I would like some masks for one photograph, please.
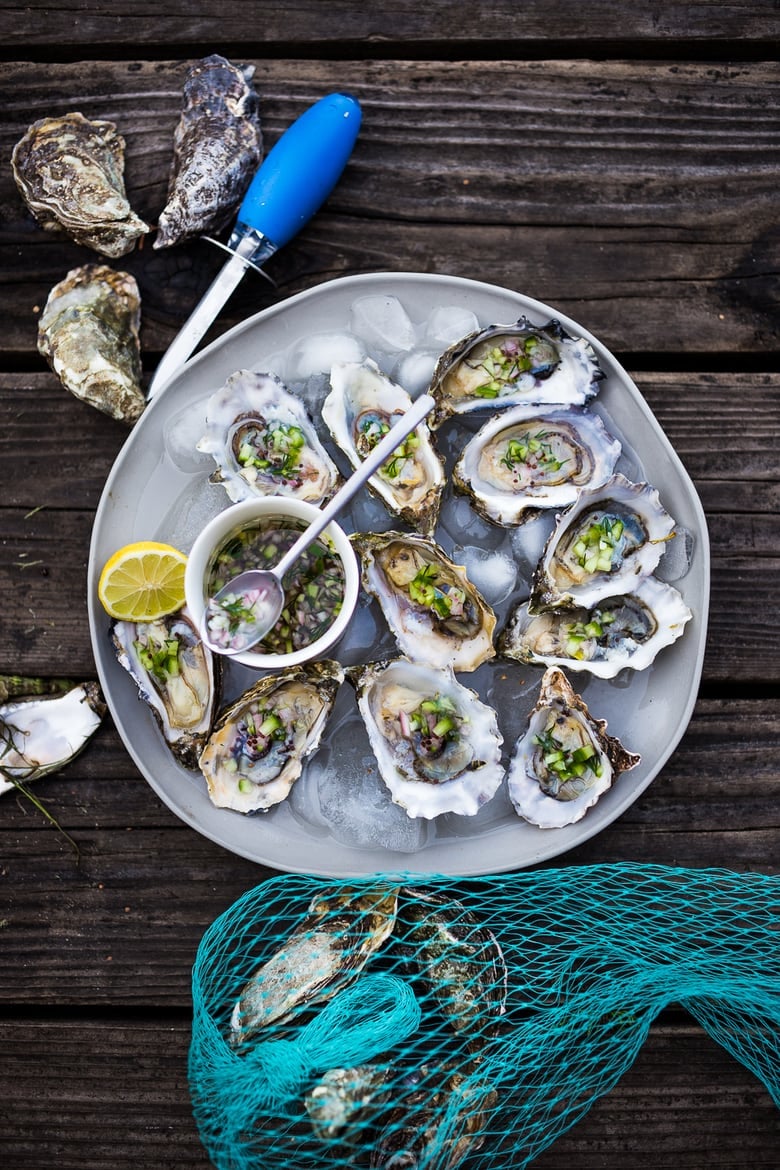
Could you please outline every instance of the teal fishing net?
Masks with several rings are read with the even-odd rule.
[[[206,930],[193,967],[193,1029],[188,1068],[194,1114],[204,1144],[217,1170],[366,1167],[390,1170],[519,1170],[583,1116],[631,1065],[656,1015],[671,1002],[683,1005],[707,1032],[760,1078],[780,1107],[780,877],[625,864],[548,870],[471,879],[386,874],[344,881],[292,875],[274,878],[249,891]]]

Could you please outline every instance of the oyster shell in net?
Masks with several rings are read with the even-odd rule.
[[[377,599],[403,654],[436,668],[452,667],[455,671],[470,672],[495,655],[493,638],[496,622],[495,613],[468,578],[464,567],[454,563],[433,540],[413,534],[390,531],[383,534],[357,533],[350,538],[361,559],[363,587]]]
[[[238,501],[254,496],[275,495],[292,496],[318,505],[331,497],[341,479],[338,470],[320,442],[313,423],[302,401],[288,391],[274,374],[239,370],[209,399],[206,409],[206,432],[197,445],[198,450],[211,454],[218,465],[211,482],[222,483],[231,500]]]
[[[302,771],[304,760],[317,749],[344,673],[337,661],[324,659],[315,663],[267,675],[247,690],[220,715],[198,763],[206,780],[209,796],[215,805],[246,813],[265,811],[284,800]]]
[[[44,118],[33,123],[12,151],[12,170],[21,195],[41,226],[48,230],[62,229],[76,242],[113,258],[124,255],[133,249],[138,238],[151,229],[133,212],[127,199],[124,183],[124,163],[125,141],[111,121],[90,121],[78,111],[55,118]]]
[[[140,300],[137,283],[130,274],[116,271],[106,265],[86,265],[72,270],[50,292],[38,323],[38,348],[66,388],[79,398],[122,422],[131,425],[139,418],[147,402],[142,389],[139,330],[140,320]]]
[[[496,324],[472,333],[447,349],[438,360],[431,383],[430,392],[437,400],[432,425],[437,428],[451,414],[521,404],[582,405],[597,393],[598,383],[605,376],[587,339],[570,337],[556,319],[538,327],[522,316],[516,323],[509,325]]]
[[[118,621],[113,624],[111,634],[118,660],[135,682],[141,699],[149,706],[174,757],[187,768],[197,769],[199,757],[213,724],[219,695],[220,664],[201,640],[189,613],[186,609],[151,622]]]
[[[452,479],[455,489],[469,497],[476,511],[490,521],[508,527],[519,525],[545,509],[565,507],[573,503],[582,487],[599,485],[611,477],[621,452],[621,444],[609,434],[598,416],[580,408],[572,407],[555,409],[521,405],[494,415],[466,445],[453,470]]]
[[[322,406],[322,416],[337,444],[355,469],[410,405],[412,400],[407,391],[387,377],[370,358],[361,363],[339,363],[333,366],[330,377],[331,389]],[[382,467],[368,482],[372,491],[382,499],[389,511],[426,535],[432,535],[436,525],[445,478],[442,462],[432,443],[428,426],[423,421],[402,443]]]
[[[531,614],[527,603],[520,604],[512,614],[498,641],[498,653],[524,663],[561,666],[576,671],[586,671],[600,678],[614,678],[624,667],[641,671],[653,662],[658,652],[678,639],[692,615],[679,592],[671,586],[651,576],[638,581],[628,594],[609,597],[587,609],[550,610],[536,615]]]
[[[237,67],[218,54],[211,54],[189,68],[184,85],[182,113],[174,134],[174,156],[170,174],[166,205],[159,217],[153,248],[170,247],[207,232],[218,232],[232,220],[262,157],[262,141],[257,95],[252,84],[254,66]]]
[[[348,671],[348,676],[357,690],[359,707],[380,772],[394,802],[402,806],[410,817],[433,818],[446,812],[472,816],[499,790],[504,773],[501,757],[502,738],[494,711],[480,700],[476,692],[459,683],[450,668],[440,670],[402,658],[388,662],[368,664]]]
[[[538,701],[530,716],[528,730],[516,745],[507,774],[508,792],[517,814],[540,828],[557,828],[577,822],[610,786],[620,773],[636,766],[641,758],[626,750],[619,740],[606,734],[606,722],[592,716],[580,696],[575,693],[560,668],[551,667],[544,672]]]

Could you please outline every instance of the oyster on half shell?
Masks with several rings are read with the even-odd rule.
[[[332,367],[330,378],[331,389],[322,406],[322,416],[336,443],[347,456],[353,468],[357,468],[398,418],[407,411],[412,401],[406,390],[386,377],[370,358],[360,363],[338,363]],[[389,511],[426,535],[431,535],[436,525],[445,478],[442,462],[432,443],[428,426],[423,421],[402,443],[382,467],[368,482],[372,491],[382,499]]]
[[[215,805],[245,813],[265,811],[284,800],[302,771],[304,760],[317,749],[344,673],[337,661],[324,659],[314,663],[266,675],[241,695],[221,713],[199,760],[199,765],[207,784],[209,797]]]
[[[178,244],[208,232],[219,232],[231,222],[262,157],[262,139],[258,108],[258,98],[252,82],[255,66],[236,67],[219,54],[211,54],[189,68],[184,83],[182,112],[174,134],[174,156],[170,173],[166,205],[160,214],[153,247],[157,249]]]
[[[496,324],[470,334],[447,349],[438,360],[431,383],[430,392],[437,400],[432,425],[437,428],[451,414],[521,404],[538,404],[573,405],[585,403],[597,393],[598,383],[605,376],[587,339],[570,337],[555,318],[540,327],[522,316],[516,323],[509,325]]]
[[[206,432],[197,445],[198,450],[212,455],[217,465],[211,482],[222,483],[231,500],[238,501],[255,496],[277,495],[290,496],[318,505],[331,496],[340,482],[340,473],[319,440],[314,425],[302,401],[288,391],[276,375],[239,369],[209,400],[206,409]]]
[[[136,422],[147,404],[141,384],[140,328],[140,298],[136,281],[132,275],[98,264],[74,268],[50,292],[38,323],[38,348],[65,387],[81,400],[129,426]]]
[[[221,666],[202,641],[186,608],[172,614],[150,622],[117,621],[112,625],[111,636],[118,661],[134,680],[140,697],[149,707],[173,756],[186,768],[197,769],[199,756],[211,730],[218,701]]]
[[[497,792],[505,773],[500,757],[502,740],[495,712],[478,698],[477,693],[459,683],[450,668],[438,670],[403,658],[354,668],[346,673],[357,690],[359,707],[380,772],[394,802],[402,806],[410,817],[434,818],[446,812],[472,816]]]
[[[535,615],[530,613],[527,602],[518,606],[511,615],[497,643],[498,654],[521,662],[565,667],[575,671],[586,671],[600,678],[613,678],[624,668],[643,670],[653,662],[659,651],[679,638],[692,615],[679,592],[671,586],[652,576],[639,580],[629,593],[606,598],[589,609],[580,608],[548,611]]]
[[[391,531],[382,534],[356,533],[350,538],[361,559],[363,587],[377,599],[403,654],[436,668],[452,667],[455,671],[470,672],[495,655],[493,643],[496,615],[467,576],[465,568],[454,563],[434,541],[418,535]]]
[[[546,670],[542,680],[538,702],[531,713],[527,732],[517,742],[507,773],[508,792],[516,812],[527,821],[541,828],[558,828],[577,822],[610,786],[619,774],[636,766],[641,757],[627,751],[617,738],[607,735],[605,721],[593,717],[580,696],[575,693],[560,668],[552,667]]]
[[[534,573],[531,590],[530,611],[536,613],[552,608],[591,607],[599,601],[617,594],[631,592],[639,580],[652,574],[665,551],[666,543],[674,534],[675,522],[661,505],[658,491],[647,483],[634,483],[618,473],[596,489],[581,489],[576,501],[559,516]]]
[[[137,239],[151,229],[132,210],[126,196],[124,181],[125,140],[111,121],[91,121],[77,111],[60,117],[42,119],[33,123],[14,148],[11,161],[14,177],[22,197],[41,226],[47,230],[63,230],[76,242],[113,258],[123,256],[134,248]]]
[[[519,525],[547,508],[562,508],[574,502],[580,489],[585,486],[596,487],[611,477],[621,452],[621,443],[609,434],[598,416],[577,407],[549,408],[521,405],[494,415],[466,445],[453,470],[452,479],[455,489],[470,498],[476,511],[488,520],[506,527]]]

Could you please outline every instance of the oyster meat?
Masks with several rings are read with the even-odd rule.
[[[450,668],[438,669],[402,658],[351,669],[347,674],[357,691],[359,708],[383,780],[395,803],[403,807],[409,817],[434,818],[446,812],[472,816],[499,790],[504,773],[501,757],[502,738],[495,713],[475,692],[459,683]]]
[[[339,363],[333,366],[330,375],[331,389],[322,406],[322,416],[337,444],[355,469],[411,404],[411,398],[403,388],[387,378],[370,358],[361,363]],[[436,525],[445,478],[442,462],[432,443],[428,426],[423,421],[401,444],[378,472],[369,479],[369,486],[383,501],[391,513],[426,535],[431,535]]]
[[[517,814],[540,828],[558,828],[577,822],[610,786],[620,773],[636,766],[641,757],[627,751],[618,739],[606,734],[606,722],[592,717],[581,697],[575,693],[562,671],[550,666],[543,676],[538,702],[531,713],[527,733],[517,742],[507,774],[508,792]]]
[[[598,383],[604,376],[592,347],[586,339],[569,337],[556,319],[538,327],[523,316],[516,323],[509,325],[496,324],[470,334],[447,349],[438,360],[429,391],[437,400],[432,425],[437,427],[452,414],[521,404],[582,405],[597,393]]]
[[[174,156],[170,173],[166,206],[160,214],[153,248],[169,247],[208,232],[218,232],[232,220],[262,157],[262,140],[257,95],[252,82],[254,66],[237,67],[218,54],[211,54],[190,67],[184,82],[182,113],[174,134]]]
[[[382,534],[353,534],[351,540],[361,559],[363,587],[377,599],[402,653],[415,661],[426,663],[434,668],[452,667],[456,671],[470,672],[495,655],[493,643],[496,615],[467,576],[465,568],[454,563],[434,541],[419,535],[390,531]]]
[[[10,790],[20,783],[25,784],[64,767],[82,750],[100,725],[106,708],[100,689],[95,682],[74,685],[61,694],[20,696],[0,705],[0,793]]]
[[[211,482],[222,483],[231,500],[238,501],[254,496],[273,495],[292,496],[318,505],[331,497],[340,482],[339,472],[318,438],[314,424],[301,400],[289,392],[276,375],[239,369],[210,399],[206,409],[206,430],[196,449],[211,455],[218,465]]]
[[[220,667],[218,662],[201,640],[187,608],[174,614],[149,622],[116,621],[112,626],[111,635],[118,661],[134,680],[140,697],[151,709],[167,745],[176,759],[187,768],[197,769],[199,756],[211,730],[218,702]]]
[[[333,660],[321,660],[315,663],[267,675],[242,694],[220,716],[199,759],[199,766],[206,780],[209,796],[215,805],[246,813],[264,811],[284,800],[302,771],[304,760],[316,750],[344,674],[339,664]]]
[[[126,196],[124,181],[125,141],[111,121],[90,121],[77,111],[60,117],[42,119],[33,123],[14,148],[11,161],[14,177],[22,197],[40,225],[47,230],[63,230],[76,242],[113,258],[123,256],[134,248],[137,239],[151,229],[132,210]]]
[[[558,607],[580,607],[588,609],[603,599],[632,591],[639,580],[652,574],[665,551],[666,543],[674,534],[675,522],[661,505],[658,491],[647,483],[634,483],[618,473],[598,488],[581,490],[575,503],[560,515],[535,570],[531,588],[530,607],[532,614]]]
[[[562,508],[574,502],[583,486],[597,487],[611,477],[621,452],[621,444],[609,434],[598,416],[577,407],[550,409],[521,405],[494,415],[466,445],[453,470],[452,481],[456,490],[470,497],[476,511],[490,521],[508,527],[519,525],[547,508]]]
[[[38,322],[38,348],[65,387],[77,397],[123,423],[131,425],[137,421],[147,403],[141,386],[140,327],[140,300],[137,283],[130,274],[116,271],[106,265],[86,265],[71,270],[50,292]]]
[[[550,610],[536,615],[530,613],[526,602],[515,609],[498,641],[498,654],[526,663],[566,667],[576,671],[586,671],[600,678],[614,678],[624,667],[641,671],[653,662],[658,652],[679,638],[692,615],[679,592],[671,586],[651,576],[640,580],[628,594],[609,597],[587,609]]]

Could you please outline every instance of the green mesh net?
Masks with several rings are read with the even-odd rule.
[[[218,1170],[367,1167],[390,1170],[522,1168],[583,1115],[632,1063],[655,1016],[672,1001],[683,1005],[716,1040],[757,1075],[780,1106],[780,878],[625,864],[548,870],[472,879],[387,874],[341,881],[290,875],[272,879],[245,894],[205,932],[193,969],[194,1016],[189,1073],[195,1116],[204,1145]]]

